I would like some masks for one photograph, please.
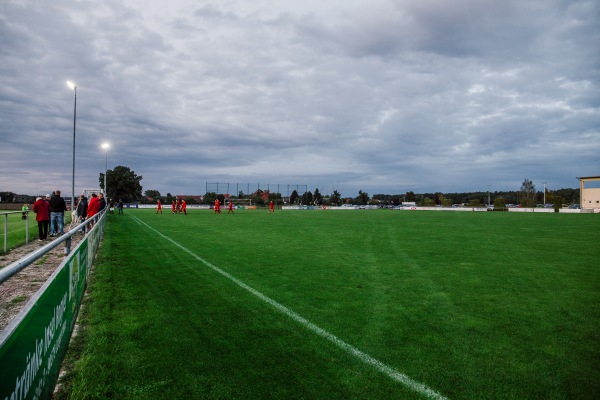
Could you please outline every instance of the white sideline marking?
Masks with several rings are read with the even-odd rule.
[[[217,267],[212,264],[150,226],[136,217],[129,215],[135,220],[198,260],[214,271],[227,278],[240,287],[246,290],[257,297],[310,330],[333,343],[348,353],[354,356],[366,364],[370,365],[386,375],[390,378],[402,384],[418,393],[426,396],[432,399],[447,400],[447,398],[425,385],[416,381],[411,378],[345,342],[339,338],[316,325],[290,309],[284,306],[244,283],[225,271]]]

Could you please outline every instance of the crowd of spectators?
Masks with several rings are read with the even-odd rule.
[[[60,190],[55,190],[51,195],[47,194],[45,198],[37,197],[32,209],[36,215],[36,220],[38,224],[38,229],[39,241],[46,240],[48,236],[53,237],[57,237],[64,234],[64,215],[67,210],[67,206],[65,201],[61,196]],[[93,217],[107,207],[107,203],[103,193],[92,193],[89,202],[85,194],[80,194],[73,216],[77,220],[78,224]],[[87,226],[82,229],[83,233],[92,228],[94,222],[90,222]],[[111,199],[109,202],[111,213],[114,209],[115,202]],[[119,213],[122,213],[122,200],[119,203]],[[25,205],[22,212],[25,213]]]

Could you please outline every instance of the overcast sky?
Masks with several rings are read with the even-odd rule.
[[[59,187],[67,197],[71,192],[74,92],[66,86],[67,79],[77,83],[76,158],[75,192],[98,187],[98,177],[107,162],[100,143],[109,142],[108,168],[123,164],[142,176],[142,188],[177,194],[205,194],[206,182],[307,185],[328,195],[335,189],[350,197],[362,190],[370,194],[519,190],[524,178],[531,179],[538,190],[578,187],[577,177],[600,175],[600,2],[569,0],[304,0],[202,1],[196,0],[144,1],[0,0],[0,190],[39,195]]]

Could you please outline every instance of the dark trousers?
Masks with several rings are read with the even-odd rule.
[[[46,220],[47,221],[38,221],[38,227],[39,235],[39,239],[44,240],[47,238],[49,226],[50,221]]]

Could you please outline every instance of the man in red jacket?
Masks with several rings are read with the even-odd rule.
[[[91,198],[88,204],[87,214],[87,218],[88,220],[94,217],[100,210],[100,202],[96,194],[92,192]],[[93,226],[93,220],[88,226],[90,230]]]
[[[50,221],[50,204],[39,196],[33,206],[33,210],[36,214],[36,221],[38,222],[39,240],[40,241],[47,239],[49,225]]]

